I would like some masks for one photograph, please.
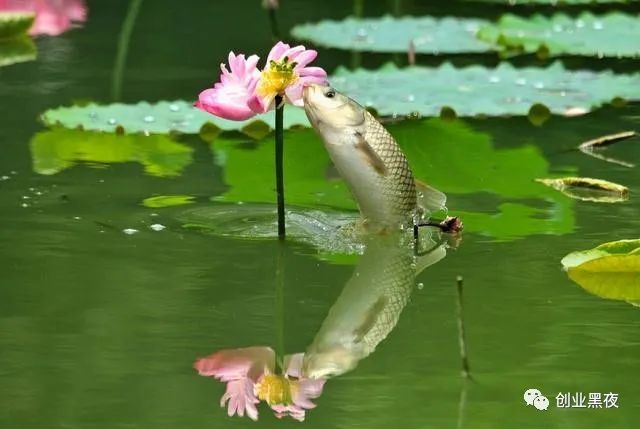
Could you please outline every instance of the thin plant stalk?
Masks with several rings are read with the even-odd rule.
[[[114,101],[118,101],[122,95],[123,76],[126,63],[130,39],[143,0],[131,0],[127,12],[126,16],[121,29],[118,41],[116,59],[114,67],[112,82],[112,98]]]
[[[351,68],[355,70],[361,66],[362,58],[362,53],[357,50],[351,50]],[[364,0],[354,0],[353,7],[353,13],[354,17],[361,18],[364,12]]]
[[[458,338],[462,368],[462,374],[465,379],[471,379],[470,367],[468,358],[464,324],[463,313],[463,302],[462,298],[463,288],[463,276],[457,276],[457,310]]]
[[[284,240],[286,235],[285,226],[285,207],[284,188],[283,165],[283,147],[284,143],[283,126],[283,117],[284,105],[282,96],[276,96],[275,101],[276,105],[275,118],[275,157],[276,179],[277,209],[278,231],[278,237],[280,240]]]
[[[267,0],[264,7],[266,8],[270,26],[272,37],[275,42],[281,39],[280,34],[279,26],[277,16],[277,8],[278,8],[277,4],[271,4]]]
[[[278,243],[278,248],[276,264],[276,273],[275,277],[276,281],[275,298],[276,346],[276,352],[277,362],[284,373],[285,340],[284,332],[285,328],[285,318],[284,314],[285,308],[285,254],[285,243]]]

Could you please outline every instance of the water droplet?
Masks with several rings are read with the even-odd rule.
[[[40,196],[44,194],[40,191],[36,191],[35,194],[38,196]]]
[[[150,216],[152,217],[156,217],[160,215],[157,213],[151,213]]]
[[[79,216],[74,216],[73,219],[76,220],[81,220],[81,217]]]
[[[122,231],[122,232],[128,235],[132,235],[137,233],[140,232],[136,229],[131,228],[127,228]]]
[[[525,78],[517,78],[515,82],[518,85],[522,86],[526,85],[527,81]]]
[[[560,94],[561,97],[565,97],[566,96],[566,92],[565,91],[561,91]]]
[[[580,19],[578,19],[575,24],[576,27],[579,28],[583,28],[585,25],[584,21]]]
[[[5,180],[9,180],[10,178],[9,176],[5,175],[4,175],[0,177],[0,180],[5,181]]]
[[[496,75],[489,77],[489,82],[492,83],[499,83],[501,79],[500,78],[499,76],[494,76]]]
[[[16,171],[11,171],[10,174],[12,175],[16,175],[19,173]]]
[[[108,124],[111,125],[116,125],[117,122],[115,118],[111,118],[108,120]]]
[[[23,203],[22,202],[21,207],[25,208],[29,207],[29,204],[25,203]]]
[[[35,190],[35,188],[34,187],[30,187],[29,190],[29,191],[34,192]]]
[[[535,88],[538,89],[543,89],[544,87],[544,83],[542,82],[536,82],[534,85]]]
[[[24,195],[23,194],[22,199],[26,200],[30,199],[30,197],[26,195]]]
[[[417,286],[418,290],[422,290],[424,287],[424,283],[421,282],[417,284]]]
[[[553,27],[553,31],[556,32],[561,32],[563,31],[563,27],[559,24],[555,24]]]
[[[415,96],[412,94],[411,94],[407,96],[407,101],[412,102],[416,101],[415,100]]]
[[[169,107],[170,111],[174,112],[178,112],[180,109],[180,107],[176,104],[171,104]]]
[[[604,27],[603,23],[600,21],[595,21],[593,24],[593,29],[596,30],[602,30]]]
[[[150,115],[148,115],[143,118],[144,122],[149,123],[151,123],[155,121],[155,120],[154,116]]]
[[[154,230],[155,231],[161,231],[165,229],[167,227],[161,224],[152,224],[151,226],[150,224],[150,229]]]

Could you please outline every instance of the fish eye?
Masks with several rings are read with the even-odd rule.
[[[325,96],[328,98],[333,98],[336,94],[334,90],[332,88],[325,93]]]

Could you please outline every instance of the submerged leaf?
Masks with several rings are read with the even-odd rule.
[[[465,226],[465,231],[478,233],[504,240],[510,240],[533,234],[562,234],[570,232],[574,228],[573,202],[551,190],[541,190],[531,179],[548,173],[548,164],[537,147],[526,145],[516,148],[494,149],[489,135],[475,131],[460,121],[445,121],[438,119],[418,121],[407,121],[389,126],[390,132],[395,136],[411,164],[415,177],[446,193],[459,203],[456,207],[449,206],[451,215],[460,217]],[[287,133],[284,157],[287,203],[299,207],[327,207],[337,210],[349,210],[355,215],[357,207],[343,180],[334,176],[330,159],[318,136],[311,130],[295,130]],[[243,141],[218,138],[211,146],[216,158],[224,160],[223,172],[224,182],[230,187],[215,201],[272,204],[274,200],[272,159],[274,147],[273,139],[269,138],[250,146]],[[511,200],[507,202],[499,201],[482,209],[466,209],[460,202],[468,195],[470,199],[475,195],[482,195],[482,200],[487,200],[487,194]],[[503,180],[508,174],[511,180]]]
[[[192,204],[195,202],[195,197],[187,195],[162,195],[160,196],[150,197],[143,200],[142,204],[146,207],[151,208],[160,208],[176,206]]]
[[[40,174],[50,175],[55,174],[80,162],[98,163],[105,164],[128,162],[138,162],[142,164],[148,174],[159,176],[174,176],[179,174],[186,166],[192,162],[192,149],[165,136],[158,135],[152,136],[132,135],[122,136],[75,130],[68,130],[60,129],[38,133],[34,136],[30,144],[34,171]]]
[[[444,105],[453,108],[459,116],[487,115],[491,116],[514,115],[528,115],[531,106],[537,103],[544,105],[554,114],[573,115],[578,111],[583,114],[593,108],[608,102],[617,94],[629,99],[640,99],[640,73],[623,75],[610,72],[568,71],[559,61],[545,68],[516,68],[505,62],[494,68],[472,66],[459,69],[447,63],[435,68],[417,66],[400,69],[392,65],[387,65],[376,71],[362,70],[350,71],[340,68],[330,79],[332,85],[364,105],[376,108],[381,115],[408,115],[416,112],[424,116],[438,116]]]
[[[318,23],[298,25],[292,29],[292,35],[298,39],[309,40],[315,44],[335,48],[374,52],[410,52],[431,54],[481,52],[492,50],[492,45],[478,40],[476,34],[480,27],[489,23],[485,20],[453,17],[435,18],[429,16],[396,18],[388,16],[377,18],[347,18],[342,21],[322,21]]]
[[[497,24],[488,24],[482,27],[477,36],[488,43],[494,43],[502,47],[505,51],[515,53],[537,53],[542,46],[550,55],[568,54],[604,57],[636,57],[640,55],[640,16],[614,12],[599,16],[584,11],[577,18],[560,13],[548,17],[541,15],[526,18],[508,14],[501,17]]]
[[[122,104],[100,105],[92,104],[81,106],[61,107],[44,111],[42,118],[46,125],[51,126],[59,125],[68,128],[74,128],[81,127],[86,130],[109,132],[116,132],[120,128],[125,133],[138,133],[167,134],[171,132],[176,132],[188,134],[199,134],[202,129],[205,134],[210,134],[207,128],[213,126],[218,129],[226,131],[247,129],[247,135],[255,135],[256,128],[261,127],[260,135],[264,134],[265,130],[273,129],[275,118],[273,112],[268,112],[246,121],[233,121],[219,118],[195,108],[191,103],[184,101],[162,101],[152,104],[143,102],[133,105]],[[287,107],[284,116],[284,127],[288,128],[298,125],[308,126],[308,120],[303,110],[296,107]]]
[[[628,201],[628,188],[625,186],[599,179],[576,177],[564,177],[566,178],[546,179],[536,179],[537,182],[553,188],[572,198],[584,201],[601,202],[610,203]]]
[[[35,13],[31,12],[4,12],[0,11],[0,41],[13,38],[17,38],[26,36],[35,19]]]

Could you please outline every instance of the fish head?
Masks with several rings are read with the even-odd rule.
[[[330,133],[339,133],[346,130],[358,129],[364,127],[366,117],[364,108],[353,100],[329,86],[313,84],[305,86],[303,90],[304,109],[312,125],[323,135]]]
[[[360,360],[359,354],[346,347],[337,346],[317,352],[306,353],[303,360],[302,371],[303,378],[316,379],[326,379],[341,375],[354,369]]]

